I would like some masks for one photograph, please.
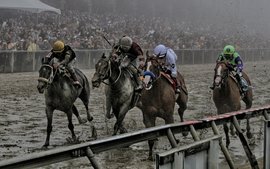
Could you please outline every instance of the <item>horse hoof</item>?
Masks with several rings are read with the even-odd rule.
[[[108,114],[106,114],[107,119],[110,119],[114,117],[114,114],[112,113]]]
[[[181,134],[185,137],[188,136],[188,132],[184,132]]]
[[[92,138],[97,139],[97,132],[94,126],[92,128]]]
[[[151,155],[150,157],[149,155],[148,160],[153,161],[154,161],[153,157]]]
[[[88,121],[85,119],[81,119],[80,121],[79,119],[79,124],[84,124]]]
[[[93,118],[92,116],[88,118],[89,123],[90,122],[94,119]]]
[[[80,143],[79,138],[80,137],[75,137],[73,138],[69,137],[66,139],[69,144],[76,144]]]
[[[41,149],[46,150],[44,149],[48,149],[48,146],[50,145],[43,145]]]
[[[253,133],[252,135],[249,131],[246,135],[248,139],[251,139],[253,137]]]

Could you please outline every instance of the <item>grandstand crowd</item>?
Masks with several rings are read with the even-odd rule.
[[[75,49],[107,49],[111,47],[103,37],[104,36],[112,43],[116,42],[122,35],[128,35],[131,37],[145,49],[153,48],[156,44],[163,43],[174,49],[212,49],[221,48],[228,43],[232,43],[239,48],[267,48],[269,45],[269,40],[255,33],[251,33],[247,31],[240,25],[235,25],[230,29],[225,29],[221,26],[205,24],[197,24],[192,22],[182,21],[173,21],[168,18],[152,17],[142,16],[138,17],[124,16],[119,16],[107,14],[91,14],[87,12],[71,11],[62,11],[62,15],[46,12],[39,14],[35,14],[28,12],[19,11],[11,13],[7,12],[0,15],[0,50],[25,50],[30,51],[43,50],[47,50],[51,49],[51,45],[56,39],[60,39],[71,46]]]

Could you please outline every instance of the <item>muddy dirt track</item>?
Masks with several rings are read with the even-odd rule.
[[[44,96],[36,90],[38,72],[23,73],[0,74],[0,160],[2,160],[24,155],[30,153],[43,151],[41,148],[45,141],[47,121],[45,111]],[[208,65],[189,65],[181,66],[180,70],[184,76],[189,93],[188,111],[187,109],[184,116],[185,119],[199,119],[210,115],[214,115],[216,111],[211,97],[212,93],[209,87],[212,82],[214,65],[209,63]],[[118,168],[129,169],[153,169],[155,166],[154,162],[146,160],[148,156],[148,147],[146,142],[142,142],[129,147],[97,154],[97,158],[103,168],[118,169]],[[245,68],[252,82],[254,89],[254,98],[253,107],[269,104],[270,100],[268,93],[270,87],[269,82],[269,62],[257,62],[255,63],[246,63]],[[104,112],[104,106],[105,100],[103,92],[103,88],[91,90],[90,103],[89,107],[91,112],[94,117],[94,125],[96,126],[99,138],[109,137],[113,131],[114,119],[106,120]],[[53,119],[53,130],[51,136],[51,145],[49,149],[59,148],[69,144],[65,139],[71,135],[67,126],[67,118],[63,112],[55,111]],[[262,130],[262,118],[255,118],[251,120],[252,131],[255,135],[255,145],[251,146],[257,157],[261,157],[263,152],[262,144],[263,138],[261,134]],[[136,107],[127,114],[125,121],[125,126],[129,131],[133,131],[144,128],[141,113]],[[240,165],[248,162],[240,142],[237,137],[233,137],[229,150],[236,164]],[[91,168],[87,157],[51,165],[41,168]],[[80,125],[74,115],[73,120],[75,127],[75,132],[82,142],[89,141],[91,133],[89,123]],[[157,144],[157,148],[154,152],[161,152],[170,148],[169,143],[166,138],[161,138]],[[82,117],[86,119],[86,113],[82,103],[79,99],[76,103]],[[211,135],[211,131],[203,130],[198,132],[203,140],[206,136]],[[223,153],[220,153],[220,164],[221,168],[229,168],[224,161]],[[191,136],[184,138],[180,135],[176,135],[185,144],[192,140]],[[90,81],[94,70],[83,70]],[[175,111],[175,121],[179,122],[179,117]],[[156,124],[160,125],[164,124],[163,120],[158,120]],[[240,124],[244,127],[244,121]],[[218,128],[222,131],[222,127]]]

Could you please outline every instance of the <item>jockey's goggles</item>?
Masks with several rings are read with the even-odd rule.
[[[224,54],[224,57],[228,60],[234,59],[233,58],[233,54]]]
[[[160,58],[164,58],[166,56],[166,52],[165,54],[156,54],[158,55],[154,54],[152,55],[155,57]]]

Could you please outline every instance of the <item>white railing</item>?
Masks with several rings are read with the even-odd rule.
[[[200,141],[199,137],[196,131],[199,129],[212,128],[215,137],[220,135],[216,125],[221,125],[232,121],[237,131],[241,142],[248,158],[251,166],[255,169],[259,168],[258,163],[247,142],[242,130],[239,126],[238,120],[262,116],[269,121],[270,105],[267,106],[238,111],[193,121],[189,121],[150,128],[107,138],[70,146],[42,152],[30,154],[20,158],[16,158],[0,161],[0,169],[29,168],[39,167],[50,164],[87,156],[94,168],[97,169],[101,168],[95,158],[95,154],[117,148],[128,146],[140,142],[158,138],[166,135],[171,144],[172,148],[176,148],[179,147],[175,138],[175,134],[189,131],[194,139],[194,143]],[[227,161],[228,165],[231,169],[235,168],[234,164],[226,147],[220,138],[219,145]],[[269,157],[269,143],[270,139],[265,139],[265,145],[268,145],[268,151],[265,151],[265,157]],[[269,162],[265,162],[265,165],[269,166]],[[269,128],[268,130],[264,133],[269,133]],[[269,135],[264,138],[269,138]]]
[[[27,51],[0,51],[0,73],[7,72],[21,72],[38,71],[40,67],[42,57],[46,56],[49,51],[25,52]],[[221,50],[217,49],[197,49],[199,50],[191,49],[184,49],[180,50],[174,50],[178,56],[177,65],[195,64],[199,64],[214,63],[216,60]],[[103,50],[76,50],[77,58],[77,67],[81,69],[93,69],[96,62],[101,56],[104,52],[108,54],[110,50],[108,48]],[[253,61],[270,60],[270,49],[242,49],[238,51],[241,56],[245,62],[249,61]]]

